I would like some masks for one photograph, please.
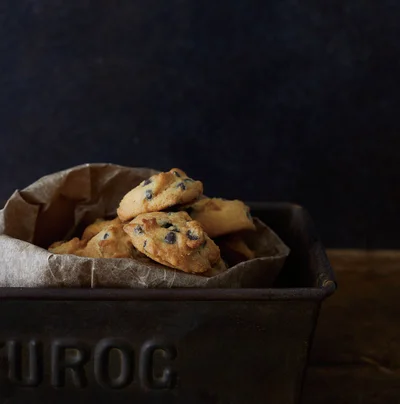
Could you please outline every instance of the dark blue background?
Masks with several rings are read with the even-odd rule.
[[[207,194],[249,200],[290,200],[305,205],[311,212],[326,244],[330,246],[395,248],[399,246],[400,164],[399,90],[400,86],[400,1],[345,0],[325,1],[311,0],[248,1],[150,0],[119,1],[99,0],[3,0],[0,4],[0,166],[1,170],[0,199],[4,201],[15,188],[22,188],[42,175],[85,162],[108,162],[165,169],[175,166],[181,167],[194,177],[204,180]]]

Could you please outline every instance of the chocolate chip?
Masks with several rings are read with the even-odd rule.
[[[149,185],[152,181],[151,179],[146,179],[143,183],[142,187],[143,186]]]
[[[152,190],[146,190],[145,193],[145,197],[147,200],[151,200],[153,196]]]
[[[105,233],[103,237],[103,240],[105,240],[109,237],[109,233]]]
[[[176,234],[174,232],[170,232],[165,236],[164,240],[169,244],[175,244],[176,240]]]
[[[145,240],[143,244],[143,248],[145,248],[147,244],[147,240]]]
[[[141,226],[137,225],[134,230],[134,233],[137,234],[143,234],[144,232]]]
[[[170,229],[172,231],[176,232],[180,232],[176,226],[169,222],[167,222],[161,225],[162,228]]]
[[[191,240],[198,240],[199,238],[199,236],[194,234],[193,234],[191,230],[188,230],[187,233],[187,237]]]
[[[177,177],[181,177],[181,175],[176,171],[174,171],[174,173]]]
[[[182,190],[186,190],[186,186],[185,186],[184,182],[182,182],[178,184],[177,187],[177,188],[181,188]]]

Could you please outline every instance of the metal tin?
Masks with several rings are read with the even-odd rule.
[[[334,276],[311,220],[306,211],[298,205],[278,204],[252,204],[253,212],[274,229],[291,249],[291,253],[281,273],[274,289],[224,289],[124,290],[19,289],[0,288],[0,403],[194,403],[261,403],[289,404],[298,403],[309,350],[321,302],[335,290]]]

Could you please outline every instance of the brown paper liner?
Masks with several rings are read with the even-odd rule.
[[[54,241],[70,238],[98,218],[114,216],[120,200],[127,192],[157,171],[145,168],[132,168],[109,164],[86,164],[43,177],[23,190],[14,193],[0,212],[0,287],[66,287],[109,288],[158,288],[193,287],[226,288],[271,287],[290,250],[270,228],[255,218],[256,232],[246,237],[251,237],[250,243],[256,251],[256,258],[239,264],[218,275],[209,278],[185,273],[162,266],[149,259],[97,259],[67,255],[51,254],[46,248]]]

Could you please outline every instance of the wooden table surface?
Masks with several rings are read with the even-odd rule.
[[[303,396],[303,404],[382,404],[400,404],[400,251],[377,251],[329,250],[328,255],[336,274],[339,287],[335,294],[323,304],[310,358],[310,364],[306,379]]]

